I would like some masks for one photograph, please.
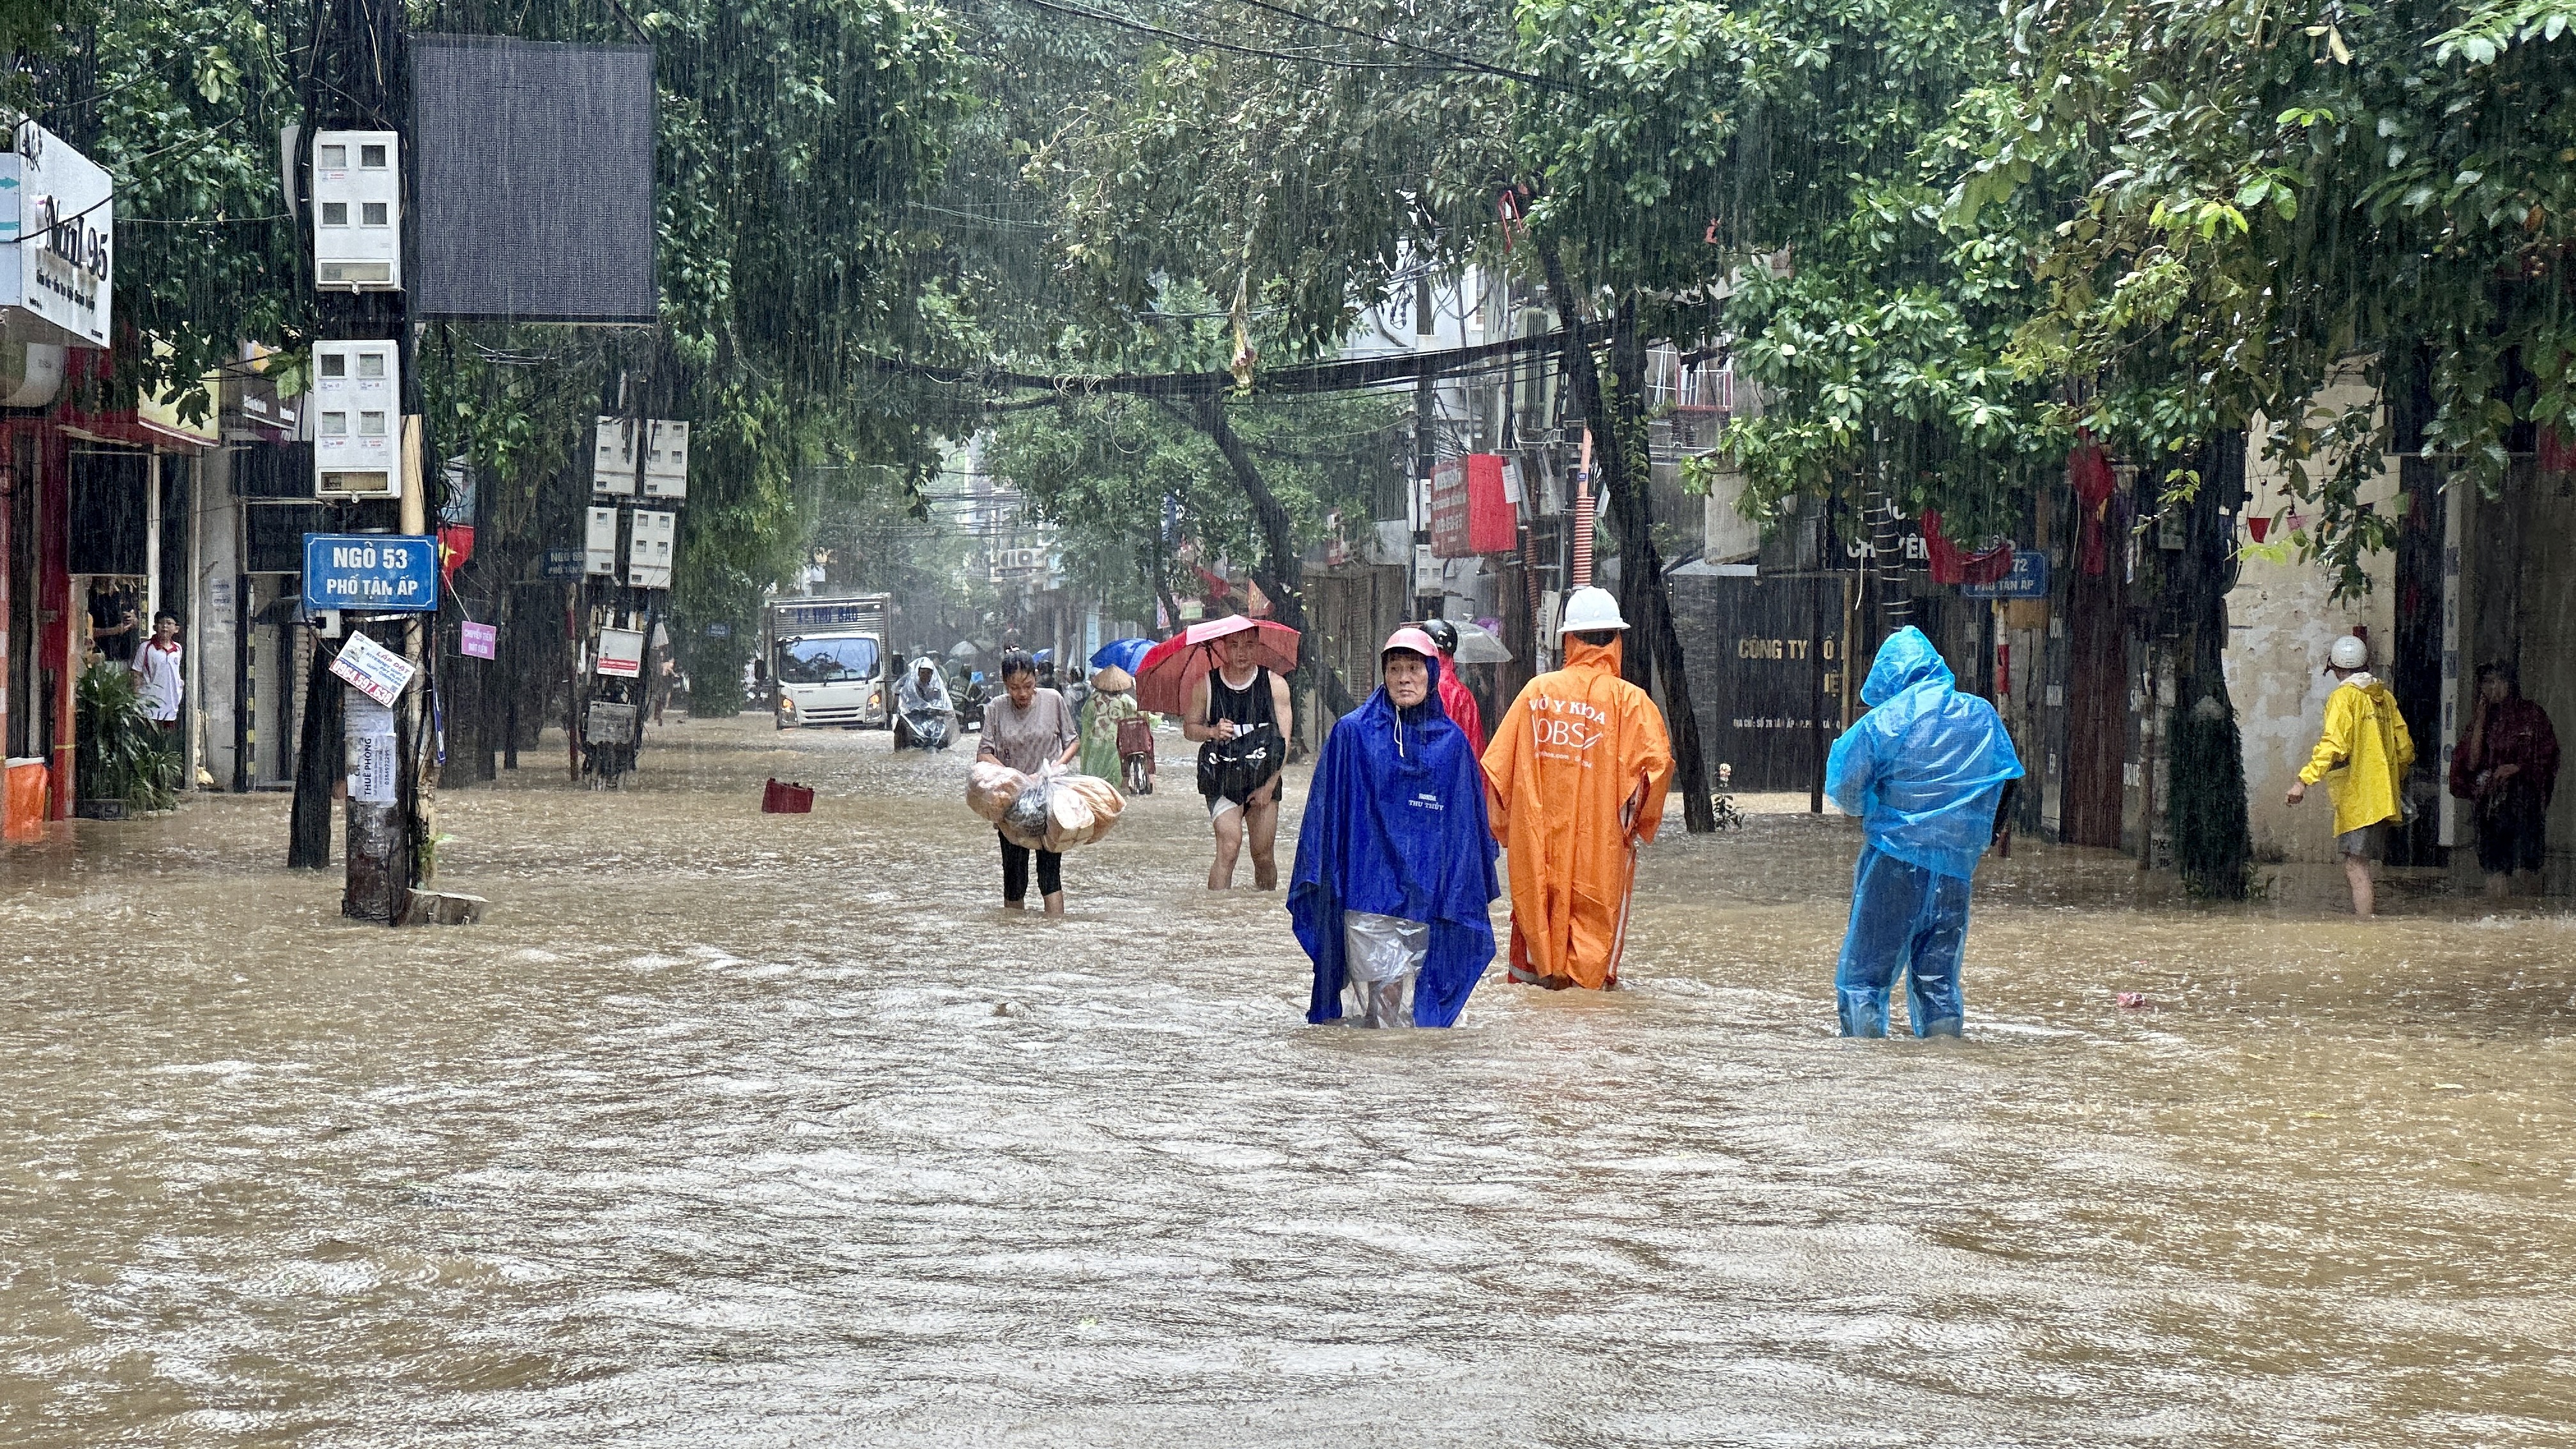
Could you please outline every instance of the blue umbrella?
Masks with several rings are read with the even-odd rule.
[[[1127,638],[1106,642],[1088,661],[1093,669],[1115,666],[1131,675],[1135,674],[1143,657],[1153,646],[1155,641],[1144,638]]]

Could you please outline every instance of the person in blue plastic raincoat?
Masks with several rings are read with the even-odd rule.
[[[1296,937],[1314,964],[1308,1021],[1321,1024],[1350,1014],[1366,1027],[1452,1025],[1496,950],[1488,906],[1499,894],[1482,774],[1463,734],[1440,705],[1438,649],[1421,629],[1408,627],[1391,635],[1381,655],[1382,687],[1332,727],[1313,775],[1299,832],[1287,904]]]
[[[1882,643],[1861,691],[1867,711],[1833,744],[1825,786],[1840,811],[1862,817],[1865,846],[1856,865],[1852,911],[1836,975],[1841,1031],[1846,1036],[1883,1037],[1887,1032],[1890,990],[1899,971],[1908,975],[1909,1013],[1916,1036],[1959,1035],[1964,1021],[1959,971],[1967,929],[1973,869],[1990,842],[2006,784],[2024,773],[2006,729],[1991,703],[1956,690],[1954,676],[1923,632],[1909,625]]]

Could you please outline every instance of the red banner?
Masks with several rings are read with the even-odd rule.
[[[1431,544],[1434,557],[1451,558],[1514,552],[1518,547],[1516,514],[1503,489],[1503,458],[1497,454],[1473,454],[1438,462],[1433,471],[1431,497]]]

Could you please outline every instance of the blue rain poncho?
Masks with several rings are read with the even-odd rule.
[[[1968,879],[1990,842],[2002,787],[2024,773],[2009,736],[1991,703],[1956,690],[1954,675],[1924,633],[1909,625],[1890,636],[1880,647],[1860,694],[1868,711],[1833,744],[1825,788],[1843,813],[1862,816],[1866,842],[1882,853],[1945,876]]]
[[[1381,686],[1358,709],[1334,723],[1315,769],[1301,822],[1287,903],[1296,937],[1315,965],[1308,1021],[1318,1023],[1340,1019],[1347,974],[1345,912],[1362,912],[1429,923],[1427,953],[1413,990],[1413,1024],[1439,1028],[1453,1024],[1496,949],[1488,906],[1499,895],[1481,771],[1462,733],[1438,704],[1439,662],[1434,658],[1425,702],[1399,713]]]

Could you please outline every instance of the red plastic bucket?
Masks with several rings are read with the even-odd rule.
[[[6,838],[21,840],[43,839],[49,792],[49,771],[41,757],[11,758],[6,764],[4,813]]]
[[[782,782],[772,778],[765,783],[761,809],[763,813],[811,813],[815,791],[810,787],[794,783]]]

